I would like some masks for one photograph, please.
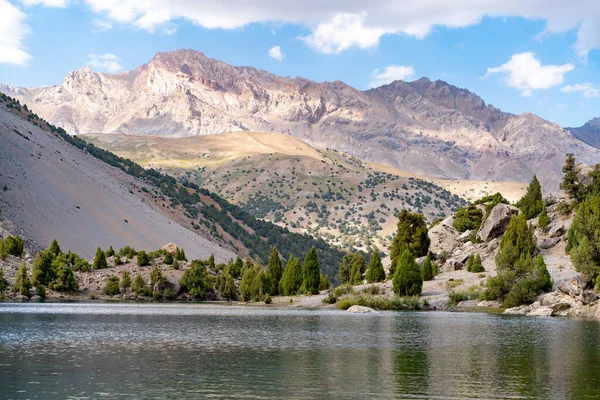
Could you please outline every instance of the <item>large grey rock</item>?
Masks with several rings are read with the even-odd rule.
[[[471,230],[466,230],[466,231],[459,235],[457,239],[459,242],[463,242],[464,243],[470,240],[469,239],[469,238],[472,232]]]
[[[552,238],[548,238],[544,239],[540,242],[539,247],[542,249],[549,249],[555,246],[561,240],[560,237],[556,237]]]
[[[369,307],[362,306],[358,305],[354,305],[349,308],[348,308],[347,312],[352,313],[368,313],[375,312],[375,310]]]
[[[482,226],[478,234],[478,236],[482,241],[487,242],[502,235],[506,230],[512,217],[518,214],[519,210],[513,206],[505,204],[497,204],[492,210],[490,214]]]
[[[580,276],[578,276],[570,280],[565,280],[557,284],[557,289],[563,293],[571,297],[576,298],[579,296],[587,289],[588,283],[586,279]]]
[[[553,307],[541,306],[531,310],[527,315],[530,316],[544,316],[546,317],[554,315]]]
[[[464,263],[461,262],[455,259],[449,259],[451,260],[447,260],[442,269],[443,272],[450,272],[464,269]]]
[[[549,228],[548,235],[551,238],[557,238],[563,236],[566,230],[565,224],[559,223]]]
[[[461,243],[456,239],[460,236],[460,232],[454,228],[452,224],[454,220],[453,217],[448,217],[428,231],[428,234],[431,241],[430,247],[430,251],[436,254],[446,251],[448,253],[452,253]]]

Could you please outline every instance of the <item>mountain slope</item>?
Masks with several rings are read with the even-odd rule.
[[[564,128],[571,132],[575,137],[591,146],[596,148],[600,148],[600,118],[593,118],[582,126],[574,128]]]
[[[465,204],[463,199],[425,180],[392,172],[377,171],[353,156],[333,150],[316,149],[294,137],[278,133],[234,132],[217,135],[208,135],[185,138],[165,138],[153,136],[119,135],[115,134],[84,135],[85,140],[97,146],[133,160],[146,167],[161,168],[179,179],[192,182],[220,195],[255,216],[269,220],[300,233],[308,232],[317,237],[325,237],[329,242],[349,247],[375,244],[382,249],[387,249],[389,236],[395,231],[397,221],[395,216],[401,208],[422,212],[429,221],[446,216]]]
[[[227,250],[187,229],[153,209],[140,197],[133,192],[137,185],[133,178],[86,153],[82,152],[59,138],[1,108],[0,116],[0,187],[5,188],[0,194],[1,215],[3,220],[9,220],[26,239],[28,246],[35,250],[47,247],[53,239],[57,238],[65,249],[72,249],[86,257],[92,257],[99,246],[105,249],[112,245],[116,248],[128,245],[141,249],[154,250],[168,243],[173,242],[184,248],[190,257],[206,259],[213,252],[218,260],[225,261],[235,256],[233,252]]]
[[[557,125],[531,114],[515,115],[500,111],[469,91],[452,86],[442,81],[432,82],[425,78],[410,83],[399,81],[366,91],[359,91],[339,81],[320,83],[301,78],[280,77],[251,67],[235,67],[191,50],[177,50],[167,53],[159,53],[148,63],[134,70],[113,75],[94,72],[86,67],[70,73],[61,85],[43,88],[26,88],[2,87],[10,94],[28,103],[42,116],[74,133],[118,133],[169,136],[191,136],[245,130],[262,132],[277,131],[291,134],[321,148],[329,147],[355,156],[412,172],[436,177],[485,180],[528,181],[535,172],[548,190],[556,190],[565,153],[573,152],[581,163],[594,164],[600,161],[600,153]]]

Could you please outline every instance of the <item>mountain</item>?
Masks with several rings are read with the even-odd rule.
[[[226,261],[237,255],[253,257],[257,262],[267,263],[272,249],[275,245],[286,260],[292,254],[303,257],[311,247],[316,247],[321,263],[321,270],[334,280],[340,261],[345,253],[318,238],[291,232],[285,228],[256,218],[216,194],[186,181],[181,181],[154,169],[144,169],[140,165],[67,134],[62,128],[57,128],[32,113],[26,105],[0,93],[0,218],[0,225],[10,232],[25,237],[28,249],[37,250],[47,247],[55,237],[65,249],[71,249],[85,257],[92,257],[98,246],[104,248],[130,245],[140,250],[153,251],[168,243],[174,243],[184,248],[188,257],[206,259],[213,253],[217,261]]]
[[[582,126],[574,128],[564,128],[571,132],[575,137],[591,146],[596,148],[600,148],[600,118],[593,118]]]
[[[579,140],[568,131],[533,114],[513,115],[486,104],[478,95],[440,81],[430,81],[426,77],[413,82],[397,81],[374,89],[360,91],[340,81],[319,83],[302,78],[282,77],[250,67],[237,67],[206,57],[203,53],[191,50],[177,50],[166,53],[158,53],[150,62],[130,71],[112,75],[95,72],[86,67],[70,73],[60,85],[41,88],[20,88],[4,85],[0,89],[31,105],[34,110],[51,122],[62,126],[72,133],[119,133],[178,137],[221,133],[233,131],[281,132],[290,134],[321,148],[331,148],[414,173],[443,178],[513,181],[528,181],[535,172],[547,190],[557,190],[565,154],[572,151],[579,161],[589,164],[600,162],[600,152]]]

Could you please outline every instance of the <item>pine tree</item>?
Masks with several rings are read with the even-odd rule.
[[[122,290],[125,291],[130,288],[132,284],[131,277],[128,271],[123,271],[119,285]]]
[[[280,293],[287,296],[291,295],[295,295],[300,289],[302,285],[303,281],[303,275],[302,268],[300,260],[292,255],[290,255],[289,259],[281,280]]]
[[[150,258],[148,254],[144,251],[142,250],[138,252],[137,257],[137,265],[141,267],[144,266],[146,266],[150,264]]]
[[[423,264],[423,266],[421,270],[422,274],[422,277],[423,281],[429,281],[434,279],[434,275],[432,265],[431,258],[430,260],[430,255],[428,255],[425,260]]]
[[[158,266],[155,266],[151,272],[150,275],[150,285],[154,293],[155,292],[162,292],[163,287],[166,281],[166,277],[162,274],[162,272]],[[182,284],[181,286],[186,286]],[[138,256],[139,258],[139,253]],[[190,270],[186,271],[187,272]]]
[[[211,253],[211,254],[208,260],[208,267],[214,270],[215,268],[216,267],[214,254]]]
[[[282,262],[279,256],[279,253],[276,247],[273,247],[269,260],[267,268],[267,273],[270,283],[269,294],[275,295],[279,295],[279,283],[281,280],[283,273],[283,267]]]
[[[108,268],[108,265],[106,260],[105,253],[100,249],[102,248],[98,247],[93,262],[93,268],[96,269],[103,269]]]
[[[176,253],[175,259],[179,261],[187,261],[187,260],[184,249],[182,248],[178,249]]]
[[[525,215],[526,219],[536,218],[542,211],[545,207],[544,206],[542,195],[541,186],[535,174],[532,180],[529,185],[526,194],[515,204],[521,211]]]
[[[8,254],[8,253],[6,250],[5,243],[4,245],[4,241],[0,236],[0,260],[4,260],[7,258]]]
[[[252,299],[256,301],[262,301],[267,294],[270,288],[271,283],[268,276],[260,265],[255,266],[256,271],[255,276],[253,280],[252,289]]]
[[[47,251],[51,254],[53,258],[59,256],[57,255],[61,254],[61,250],[59,245],[56,239],[54,239],[51,244]]]
[[[485,270],[482,264],[481,257],[479,253],[476,253],[473,257],[473,263],[472,261],[470,272],[475,273],[480,273],[485,272]]]
[[[119,279],[117,276],[113,275],[108,277],[103,291],[104,291],[105,294],[112,296],[118,295],[120,293],[119,284]]]
[[[466,267],[467,272],[472,272],[472,267],[474,260],[474,254],[470,254],[468,258],[467,264]]]
[[[397,260],[397,264],[393,279],[393,291],[400,296],[419,296],[422,290],[423,280],[420,269],[413,255],[407,248]]]
[[[226,273],[224,276],[225,285],[224,286],[224,290],[222,291],[222,295],[228,300],[235,300],[237,296],[237,294],[234,280],[233,276],[229,273]]]
[[[177,259],[173,259],[172,266],[172,267],[174,270],[178,270],[179,268],[179,261],[178,263]]]
[[[368,283],[380,282],[385,279],[385,273],[378,250],[374,248],[371,255],[368,268],[366,274],[366,278]]]
[[[54,256],[49,249],[45,250],[42,250],[37,253],[35,258],[33,262],[32,279],[32,283],[35,285],[41,284],[47,286],[55,279],[56,275],[56,271],[53,265]]]
[[[108,250],[107,250],[105,255],[106,255],[107,259],[109,257],[113,257],[115,254],[115,252],[111,245]]]
[[[539,216],[538,225],[540,228],[545,229],[548,227],[551,221],[550,218],[547,213],[547,208],[544,206]]]
[[[316,250],[313,246],[307,253],[304,263],[303,270],[303,282],[304,288],[307,294],[319,294],[320,274],[320,269],[318,257]]]
[[[241,281],[240,286],[240,293],[243,301],[247,302],[251,300],[253,296],[253,287],[254,281],[256,274],[256,270],[253,268],[244,268],[244,270]]]
[[[31,282],[30,281],[26,263],[24,260],[20,265],[19,269],[15,277],[14,291],[19,293],[24,296],[30,297]]]
[[[495,260],[498,272],[500,272],[511,269],[522,254],[533,256],[536,248],[536,244],[534,234],[534,228],[528,225],[526,218],[522,213],[512,218],[506,231],[501,240],[499,248]]]
[[[172,265],[175,260],[174,260],[173,256],[169,253],[168,253],[164,256],[163,261],[163,263],[166,265]]]
[[[133,282],[132,287],[133,291],[137,294],[141,294],[144,288],[145,284],[145,282],[141,274],[138,274],[135,278]]]
[[[423,215],[418,213],[410,213],[404,208],[398,216],[397,232],[392,244],[390,256],[391,260],[390,275],[393,275],[397,260],[407,248],[416,257],[420,257],[425,256],[428,252],[430,244],[430,240],[428,234],[427,224]]]
[[[362,253],[354,253],[352,256],[352,265],[350,273],[350,285],[358,285],[363,283],[363,275],[366,270],[366,262],[364,257]]]
[[[235,278],[239,278],[241,275],[242,274],[243,262],[242,258],[239,256],[237,256],[235,261],[233,265],[232,274],[233,277]]]
[[[193,260],[191,264],[190,268],[185,271],[183,276],[179,282],[182,288],[186,290],[194,297],[198,299],[204,298],[206,287],[206,270],[203,264],[197,260]]]
[[[0,268],[0,295],[4,293],[4,292],[8,290],[9,284],[6,278],[5,277],[4,270],[1,266]]]
[[[79,286],[75,277],[73,270],[60,259],[60,257],[53,261],[53,268],[56,272],[56,276],[54,280],[47,286],[53,290],[65,292],[72,292],[78,290]]]
[[[560,189],[564,190],[567,195],[576,202],[584,201],[585,195],[585,187],[580,181],[577,173],[574,155],[571,153],[569,153],[562,169],[563,175],[563,179],[560,185]]]

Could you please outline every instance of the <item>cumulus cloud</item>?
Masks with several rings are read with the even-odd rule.
[[[26,15],[16,7],[6,0],[0,0],[0,63],[8,63],[21,66],[25,66],[31,58],[23,45],[23,41],[26,35],[30,33],[30,27],[25,23]]]
[[[418,2],[413,0],[381,0],[369,2],[358,0],[331,0],[320,2],[318,7],[307,7],[305,2],[261,0],[221,0],[217,2],[206,0],[151,1],[144,0],[84,0],[94,11],[115,22],[127,24],[152,32],[162,25],[177,19],[183,19],[209,29],[234,29],[253,23],[299,24],[307,26],[311,32],[304,37],[305,42],[317,51],[336,54],[353,47],[364,49],[375,47],[383,35],[403,34],[422,39],[436,27],[460,28],[476,24],[486,17],[496,18],[519,17],[545,21],[544,35],[576,31],[577,37],[574,47],[577,54],[584,59],[591,49],[600,48],[600,9],[597,5],[597,0],[578,0],[574,2],[550,0],[488,0],[484,1],[462,0],[431,0]],[[61,2],[61,0],[24,0],[30,2]]]
[[[406,80],[414,78],[414,70],[412,66],[392,65],[384,67],[383,71],[376,69],[372,72],[371,76],[371,80],[368,85],[371,88],[378,87],[383,85],[388,84],[396,80]]]
[[[283,54],[280,46],[273,46],[268,52],[269,57],[273,58],[279,61],[282,61],[285,56],[284,52]]]
[[[498,67],[488,68],[484,79],[494,74],[502,74],[507,85],[520,90],[523,96],[531,96],[535,90],[546,89],[562,84],[564,80],[564,74],[574,69],[573,65],[569,63],[561,65],[542,65],[533,52],[526,52],[513,55],[508,62]]]
[[[561,88],[561,92],[566,93],[578,92],[582,94],[585,98],[593,98],[600,97],[600,87],[588,82],[586,83],[570,85],[567,85]]]
[[[110,53],[99,55],[93,53],[88,55],[89,59],[87,65],[88,65],[94,68],[104,70],[111,73],[116,73],[124,68],[119,64],[120,58],[115,55]]]

